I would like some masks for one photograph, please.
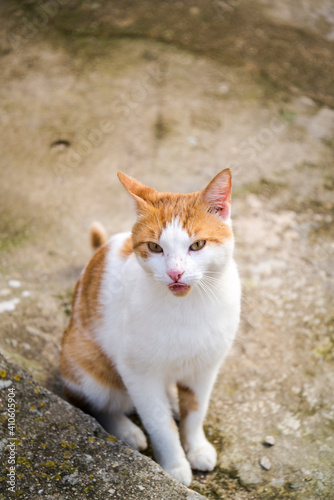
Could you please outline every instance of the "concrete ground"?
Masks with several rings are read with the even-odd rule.
[[[217,468],[210,474],[195,473],[192,488],[209,498],[240,499],[334,499],[334,251],[333,234],[334,196],[333,165],[334,123],[333,61],[334,17],[331,1],[288,2],[246,1],[157,3],[101,2],[79,5],[58,0],[53,2],[4,2],[0,14],[3,30],[0,37],[1,77],[0,96],[1,191],[0,202],[0,346],[5,355],[30,371],[39,382],[60,395],[61,391],[58,366],[60,338],[69,316],[71,297],[75,281],[90,255],[88,232],[91,221],[100,220],[111,233],[128,230],[135,218],[130,203],[115,174],[119,169],[160,190],[187,192],[202,188],[218,171],[231,166],[234,183],[233,213],[237,259],[243,283],[243,312],[238,338],[215,386],[205,429],[220,455]],[[275,439],[273,446],[263,444],[267,435]]]

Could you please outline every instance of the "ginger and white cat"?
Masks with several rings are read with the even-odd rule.
[[[230,349],[238,327],[240,312],[240,284],[236,265],[233,259],[234,240],[230,220],[231,186],[231,172],[227,168],[216,176],[203,191],[188,194],[160,193],[119,172],[119,179],[136,202],[137,220],[131,232],[117,234],[107,241],[103,228],[97,224],[93,225],[91,233],[92,244],[97,250],[79,278],[74,294],[72,316],[63,337],[61,360],[61,368],[65,394],[69,401],[92,412],[110,433],[137,449],[146,449],[147,442],[143,431],[126,416],[135,409],[139,415],[152,443],[156,460],[169,473],[187,486],[192,482],[192,468],[210,472],[215,466],[217,456],[215,448],[206,440],[203,428],[211,391],[221,363]],[[179,427],[175,422],[173,415],[178,415]]]

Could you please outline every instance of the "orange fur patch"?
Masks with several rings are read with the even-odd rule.
[[[96,321],[100,319],[101,316],[99,300],[100,299],[101,283],[106,264],[106,260],[109,249],[109,245],[104,245],[98,249],[91,259],[79,281],[78,288],[74,297],[73,304],[73,312],[77,313],[80,319],[81,324],[84,329],[90,329]]]
[[[191,287],[185,290],[173,291],[172,292],[175,297],[184,297],[188,295],[191,291]]]
[[[170,425],[169,426],[172,431],[176,433],[178,433],[178,428],[174,419],[172,418],[170,422]]]
[[[179,403],[180,411],[180,421],[184,420],[190,413],[198,410],[199,405],[194,392],[189,388],[178,384]]]
[[[161,193],[121,173],[117,173],[121,182],[136,201],[137,207],[138,219],[133,228],[132,232],[133,250],[146,260],[150,252],[147,247],[148,242],[158,243],[162,232],[166,225],[176,218],[194,241],[204,239],[210,244],[221,244],[227,238],[231,238],[233,234],[231,229],[213,208],[209,201],[220,197],[220,189],[222,199],[226,199],[230,204],[231,192],[231,171],[227,169],[217,175],[203,191],[185,194],[173,193]]]
[[[125,387],[119,374],[110,359],[104,353],[96,342],[72,324],[64,333],[62,348],[61,367],[61,371],[64,378],[73,382],[78,383],[78,376],[76,375],[73,381],[73,373],[75,373],[75,366],[88,373],[92,377],[102,386],[125,391]]]
[[[90,237],[91,245],[94,250],[98,249],[101,246],[107,241],[107,234],[103,226],[98,222],[94,222],[91,227],[90,232]]]
[[[232,237],[232,228],[222,220],[217,214],[209,212],[208,207],[200,197],[200,192],[187,194],[163,193],[157,193],[154,197],[150,196],[150,202],[133,227],[133,247],[135,252],[145,259],[149,256],[149,251],[146,244],[151,241],[158,243],[163,229],[175,218],[177,217],[181,225],[188,233],[194,242],[203,239],[212,244],[222,244],[225,239]]]
[[[69,324],[63,335],[60,365],[62,376],[66,379],[80,386],[80,377],[78,373],[78,368],[86,372],[102,386],[125,391],[125,387],[119,374],[111,361],[104,353],[94,339],[94,325],[101,317],[99,301],[100,301],[101,282],[103,277],[109,245],[103,245],[94,255],[76,285],[73,299],[72,314]],[[69,401],[79,407],[86,406],[81,396],[74,393],[70,389],[66,389],[65,394]]]
[[[133,244],[131,236],[125,240],[125,241],[122,247],[119,252],[120,256],[124,258],[126,258],[130,256],[133,252],[134,251],[133,246]]]

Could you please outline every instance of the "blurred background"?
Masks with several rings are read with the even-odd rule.
[[[69,318],[72,293],[76,279],[90,256],[88,233],[92,220],[102,221],[110,234],[130,229],[134,219],[132,206],[115,173],[122,171],[159,190],[186,192],[202,189],[218,171],[230,166],[233,173],[233,213],[237,259],[243,283],[243,314],[238,338],[215,387],[205,430],[219,452],[219,466],[209,475],[196,473],[193,487],[209,498],[334,498],[334,320],[333,307],[334,245],[333,241],[334,181],[334,5],[332,0],[261,0],[127,1],[27,0],[19,2],[2,0],[0,8],[0,141],[1,145],[0,244],[0,346],[5,355],[30,371],[39,382],[61,395],[58,365],[60,338]],[[263,446],[266,435],[274,437],[274,447]],[[265,455],[267,467],[259,465]]]

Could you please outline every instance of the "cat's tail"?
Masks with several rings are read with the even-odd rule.
[[[91,225],[90,232],[90,238],[91,246],[95,252],[95,250],[96,250],[105,243],[108,239],[108,237],[105,228],[99,222],[95,222]]]

